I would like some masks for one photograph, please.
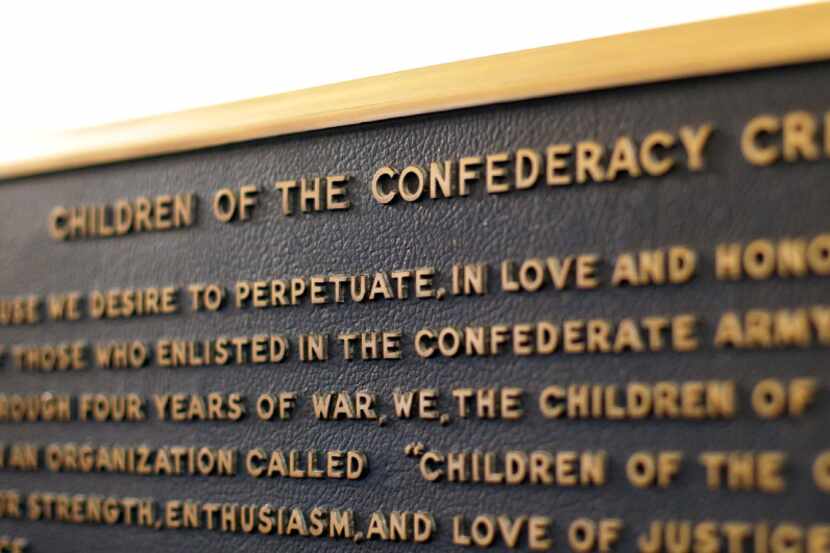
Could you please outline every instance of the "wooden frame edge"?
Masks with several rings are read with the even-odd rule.
[[[439,65],[275,95],[60,133],[49,137],[15,142],[14,147],[0,153],[0,179],[10,178],[178,152],[281,135],[460,108],[620,86],[830,59],[830,3],[820,3],[661,28]]]

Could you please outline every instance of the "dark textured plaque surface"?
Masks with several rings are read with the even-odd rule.
[[[830,285],[820,278],[731,283],[715,280],[711,257],[717,242],[813,235],[828,230],[828,161],[756,168],[743,161],[738,146],[742,125],[756,114],[802,109],[821,114],[828,106],[829,64],[801,66],[571,95],[369,124],[10,181],[0,185],[0,293],[7,295],[212,281],[232,285],[236,280],[435,266],[446,285],[451,264],[595,251],[606,259],[623,251],[683,243],[701,254],[698,275],[690,284],[643,289],[623,288],[450,298],[445,301],[407,301],[194,313],[116,321],[46,322],[34,327],[0,328],[2,344],[179,337],[401,329],[405,337],[423,326],[533,322],[542,319],[638,316],[695,312],[704,321],[700,336],[709,337],[718,315],[729,309],[795,307],[826,303]],[[361,449],[369,456],[369,474],[359,481],[147,476],[0,472],[1,488],[141,497],[173,498],[351,508],[364,520],[374,510],[427,510],[437,517],[440,533],[428,548],[450,550],[452,513],[544,514],[553,517],[556,550],[566,550],[566,524],[577,517],[622,517],[626,524],[619,550],[633,551],[635,538],[652,518],[820,521],[830,516],[830,497],[814,488],[810,470],[815,454],[830,446],[826,389],[828,354],[820,349],[716,352],[705,338],[699,351],[688,353],[418,359],[404,338],[404,360],[301,363],[295,359],[279,365],[109,371],[96,368],[68,374],[21,373],[6,363],[0,374],[3,392],[186,392],[237,391],[251,398],[264,391],[295,390],[301,395],[296,418],[287,422],[262,422],[251,416],[240,423],[1,423],[0,441],[69,442],[280,448]],[[553,189],[541,185],[529,191],[490,197],[477,185],[470,198],[379,206],[368,193],[371,174],[381,165],[397,166],[590,138],[607,145],[622,133],[633,136],[707,121],[715,123],[705,171]],[[723,422],[544,420],[533,399],[546,384],[707,379],[735,379],[739,387],[739,415]],[[611,457],[608,486],[595,488],[426,483],[402,449],[414,440],[436,449],[606,449]],[[425,549],[407,544],[337,542],[317,539],[0,520],[0,532],[29,537],[33,551],[108,551],[141,547],[158,551],[314,551],[357,548],[367,551]],[[196,228],[106,240],[56,242],[47,235],[47,215],[53,207],[186,191],[200,195]],[[456,420],[449,425],[392,418],[391,391],[397,388],[438,387],[446,403],[452,386],[522,386],[528,413],[521,422]],[[784,493],[708,491],[696,454],[705,450],[786,450],[788,487]],[[350,173],[351,210],[288,218],[277,215],[278,196],[269,187],[280,178]],[[807,417],[762,422],[749,410],[749,386],[766,376],[818,378],[822,388]],[[312,391],[370,389],[380,397],[379,411],[392,419],[385,427],[362,421],[317,422],[307,397]],[[668,490],[637,490],[627,483],[623,467],[628,454],[640,450],[684,450],[688,468]],[[252,222],[222,225],[210,216],[209,196],[218,188],[248,183],[265,188]]]

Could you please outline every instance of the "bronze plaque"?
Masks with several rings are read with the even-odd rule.
[[[378,79],[390,95],[390,109],[311,105],[329,93],[352,90],[364,106],[382,104],[358,82],[275,99],[273,112],[242,103],[217,127],[187,137],[198,121],[217,121],[211,109],[96,131],[50,151],[4,164],[0,193],[0,551],[323,551],[506,550],[669,553],[825,553],[830,551],[830,356],[830,71],[829,8],[818,6],[634,35]],[[534,61],[562,55],[574,66],[537,66],[526,91],[509,89],[510,75],[528,75]],[[626,71],[624,53],[637,49],[654,64]],[[683,42],[712,37],[696,64]],[[424,83],[423,104],[405,95],[408,81]],[[469,82],[487,66],[494,82]],[[310,113],[331,108],[331,117],[313,123]],[[602,60],[580,75],[577,61]],[[272,116],[272,129],[251,123]]]

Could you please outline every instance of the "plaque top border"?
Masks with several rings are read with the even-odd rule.
[[[269,137],[461,108],[592,90],[830,59],[830,2],[801,6],[697,22],[443,64],[279,94],[20,140],[4,146],[0,154],[0,179],[4,179],[197,149]]]

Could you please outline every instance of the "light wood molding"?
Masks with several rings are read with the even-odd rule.
[[[184,151],[267,137],[451,109],[687,77],[830,59],[830,3],[822,3],[618,35],[422,68],[270,96],[66,132],[42,138],[22,140],[0,150],[0,179]]]

